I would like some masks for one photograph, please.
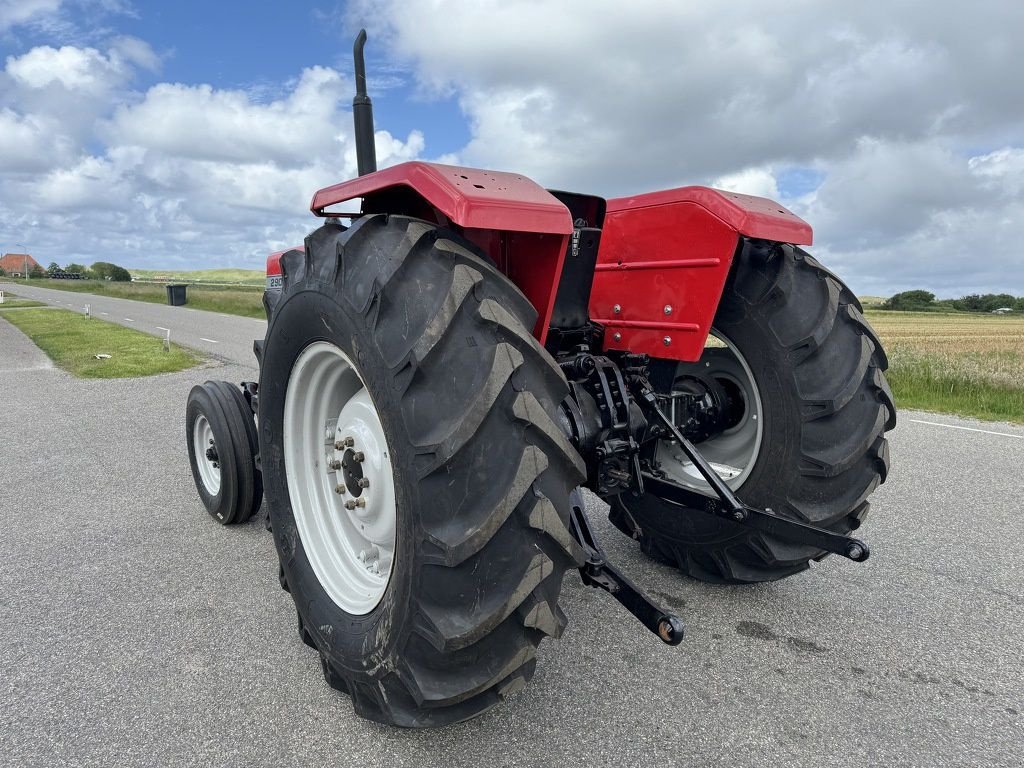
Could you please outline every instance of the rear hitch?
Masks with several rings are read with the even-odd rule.
[[[762,510],[743,504],[703,457],[696,448],[680,431],[669,416],[659,407],[657,395],[645,381],[639,385],[640,401],[645,411],[666,429],[717,495],[718,500],[696,492],[648,472],[640,473],[645,486],[664,499],[690,508],[728,519],[738,524],[757,529],[778,538],[815,547],[860,563],[867,560],[870,554],[869,546],[861,540],[792,519],[782,517],[767,509]]]
[[[668,645],[678,645],[684,638],[685,628],[680,618],[663,610],[654,603],[608,560],[602,548],[598,543],[584,511],[581,498],[575,492],[570,515],[571,533],[584,550],[588,560],[579,568],[583,583],[607,591],[647,628]]]

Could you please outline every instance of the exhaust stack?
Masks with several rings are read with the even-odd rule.
[[[354,42],[354,58],[356,94],[353,100],[353,117],[357,159],[358,175],[362,176],[377,171],[374,135],[374,127],[371,98],[367,95],[364,56],[363,51],[367,37],[365,29],[361,29]]]

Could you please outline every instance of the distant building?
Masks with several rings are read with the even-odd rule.
[[[992,311],[992,313],[997,314],[1004,314],[1012,312],[1012,308],[1006,307],[998,308]]]
[[[29,254],[15,253],[8,253],[0,257],[0,267],[5,271],[8,276],[15,277],[24,277],[26,273],[31,273],[34,267],[42,268]]]

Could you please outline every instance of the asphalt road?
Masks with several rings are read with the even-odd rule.
[[[18,284],[14,282],[0,282],[0,290],[74,311],[84,312],[87,303],[93,316],[162,337],[169,328],[173,342],[191,347],[224,362],[233,362],[248,366],[256,366],[252,348],[253,339],[265,336],[266,320],[196,310],[186,306],[180,307]]]
[[[258,522],[227,529],[213,523],[200,505],[187,464],[183,411],[188,388],[209,377],[237,381],[254,376],[253,357],[223,355],[261,327],[253,322],[130,302],[136,323],[196,315],[193,327],[182,320],[179,341],[195,330],[222,343],[222,359],[192,371],[140,380],[79,381],[53,368],[17,330],[0,323],[0,765],[147,765],[544,766],[577,764],[647,766],[1020,765],[1024,733],[1024,566],[1019,550],[1024,531],[1020,507],[1024,428],[905,412],[891,438],[893,470],[861,532],[874,549],[865,565],[831,557],[800,576],[770,585],[726,589],[693,582],[649,560],[605,521],[603,505],[594,500],[590,513],[611,557],[653,594],[684,616],[689,637],[676,649],[660,644],[608,597],[567,576],[562,601],[571,624],[561,641],[542,644],[534,682],[503,706],[472,722],[435,731],[413,732],[381,727],[354,717],[349,699],[324,685],[316,655],[298,640],[292,598],[278,588],[273,541]]]

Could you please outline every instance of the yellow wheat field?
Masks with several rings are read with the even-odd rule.
[[[899,406],[1024,422],[1024,315],[988,315],[869,311],[867,317],[881,338],[890,358],[889,378]]]

